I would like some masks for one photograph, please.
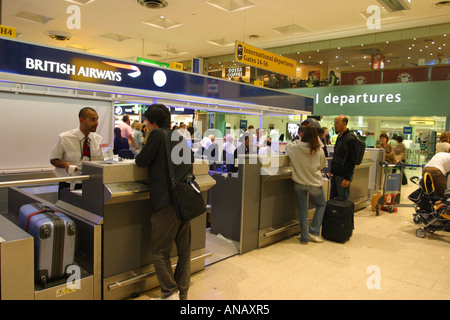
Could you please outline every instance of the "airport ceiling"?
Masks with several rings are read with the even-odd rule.
[[[138,57],[167,62],[174,61],[187,61],[195,57],[209,57],[233,54],[235,40],[242,41],[254,46],[264,49],[323,40],[446,23],[450,22],[450,1],[430,0],[412,0],[411,9],[391,13],[381,8],[381,30],[370,30],[366,25],[367,10],[372,4],[381,7],[380,0],[328,0],[322,1],[300,0],[101,0],[1,0],[1,24],[17,28],[18,39],[54,46],[73,48],[91,53],[115,57],[121,59],[131,59]],[[51,34],[70,36],[70,40],[60,41],[49,38]],[[154,9],[145,7],[138,2],[148,2],[149,6],[167,4],[166,7]],[[394,0],[406,3],[411,0]]]

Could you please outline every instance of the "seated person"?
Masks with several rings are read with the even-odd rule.
[[[119,151],[125,149],[129,149],[129,146],[128,139],[121,136],[121,129],[117,127],[115,128],[114,129],[114,145],[113,152],[114,154],[118,154]]]

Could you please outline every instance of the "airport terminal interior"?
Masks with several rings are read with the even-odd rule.
[[[191,276],[188,300],[450,300],[450,206],[425,212],[413,199],[426,166],[438,152],[438,143],[450,143],[450,1],[429,0],[362,0],[309,2],[293,0],[113,0],[86,0],[0,1],[0,109],[4,118],[0,143],[5,151],[0,154],[0,300],[149,300],[162,297],[152,258],[150,203],[147,168],[139,168],[134,161],[148,139],[147,107],[162,103],[171,111],[171,130],[183,133],[196,158],[192,169],[207,211],[191,221]],[[322,169],[323,191],[328,201],[331,185],[329,173],[338,134],[334,120],[341,114],[348,118],[348,129],[366,146],[361,162],[355,166],[349,200],[354,203],[354,227],[351,237],[343,243],[324,238],[322,243],[300,241],[299,210],[293,179],[293,164],[285,150],[296,137],[302,124],[324,130],[327,165]],[[95,159],[83,158],[83,147],[80,143],[80,159],[70,170],[80,170],[60,177],[49,159],[59,135],[80,126],[78,113],[83,106],[93,108],[99,116],[96,132],[102,139]],[[29,228],[44,206],[71,219],[71,248],[56,258],[41,256],[48,247],[37,244],[49,234],[44,228],[33,235]],[[399,136],[405,147],[403,163],[385,164],[386,150],[380,138],[386,134],[393,148]],[[69,286],[70,272],[55,277],[40,265],[49,264],[53,269],[67,258],[81,287]],[[115,153],[115,127],[132,126],[134,139],[127,138],[128,146]],[[308,199],[308,214],[310,223],[317,205]],[[178,260],[175,248],[169,255],[174,269]],[[245,136],[251,136],[250,148],[244,153]],[[400,183],[404,172],[408,184]],[[23,219],[24,207],[31,215]]]

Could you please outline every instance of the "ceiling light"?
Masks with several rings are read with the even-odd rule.
[[[49,37],[55,40],[60,41],[66,41],[71,39],[71,34],[66,32],[60,31],[49,31],[48,34]]]
[[[212,6],[225,11],[230,12],[234,12],[247,9],[252,7],[256,5],[255,4],[247,0],[208,0],[210,1],[206,1],[206,3]]]
[[[212,40],[206,41],[209,43],[214,45],[223,47],[235,45],[235,41],[225,38],[221,38],[219,39]]]
[[[395,12],[412,9],[411,8],[411,2],[408,0],[377,0],[387,11],[391,12]]]
[[[293,25],[288,25],[275,28],[273,28],[273,30],[283,35],[290,36],[294,34],[304,33],[305,32],[309,32],[308,30],[304,28],[299,26],[296,24],[291,24]]]
[[[438,7],[450,6],[450,1],[442,1],[435,3],[435,6]]]
[[[43,24],[45,24],[51,20],[53,20],[53,18],[48,17],[40,15],[25,11],[21,11],[14,16],[28,21],[35,22]]]
[[[112,40],[116,40],[115,41],[121,42],[125,40],[130,39],[130,37],[118,34],[112,33],[107,33],[99,36],[105,38]]]
[[[137,2],[141,5],[146,8],[153,9],[158,9],[167,7],[168,5],[167,1],[163,0],[137,0]]]
[[[73,3],[77,5],[81,5],[82,6],[87,5],[95,1],[96,0],[65,0],[66,2]]]
[[[177,27],[182,25],[182,24],[174,20],[167,18],[163,16],[159,16],[145,21],[143,21],[143,23],[157,28],[164,29],[169,29]]]

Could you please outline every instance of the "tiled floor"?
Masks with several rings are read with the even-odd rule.
[[[351,240],[344,244],[326,241],[322,244],[312,243],[301,245],[297,236],[246,254],[234,256],[207,267],[204,271],[192,275],[189,299],[196,300],[222,299],[231,300],[242,300],[265,299],[269,300],[326,299],[450,299],[450,233],[438,232],[423,239],[416,237],[415,231],[418,227],[412,220],[413,208],[399,208],[398,212],[390,214],[383,210],[378,217],[369,207],[355,213],[355,229]],[[406,197],[417,188],[410,182],[402,190],[402,204],[412,204]],[[137,299],[146,299],[160,296],[159,287],[142,295]],[[408,177],[416,173],[407,169]]]

